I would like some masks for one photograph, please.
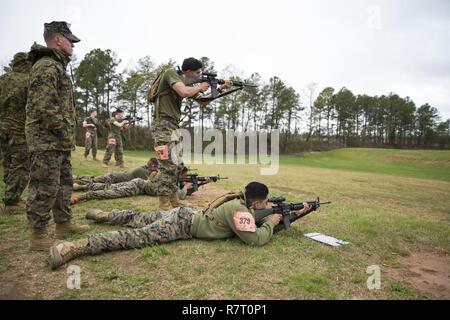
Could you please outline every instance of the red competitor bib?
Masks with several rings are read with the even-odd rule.
[[[160,160],[169,160],[169,147],[168,145],[164,145],[162,146],[158,146],[154,148],[154,149],[156,153],[156,157]]]
[[[250,212],[241,212],[236,210],[235,209],[233,218],[235,226],[238,231],[247,232],[256,232],[256,227],[255,220],[253,216]]]

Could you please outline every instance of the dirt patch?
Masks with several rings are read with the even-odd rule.
[[[197,208],[204,208],[212,201],[216,199],[229,191],[220,187],[216,184],[211,183],[206,186],[198,188],[200,189],[190,196],[189,196],[184,200],[182,202],[187,205],[190,205]]]
[[[402,267],[396,268],[389,268],[388,273],[391,277],[399,281],[405,281],[418,290],[425,293],[430,294],[435,297],[443,299],[450,299],[450,256],[431,253],[415,253],[410,256],[398,258]]]
[[[7,279],[7,281],[3,282],[0,291],[0,300],[23,300],[27,298],[29,290],[29,288],[26,288],[25,283],[19,278],[14,279],[13,277]]]

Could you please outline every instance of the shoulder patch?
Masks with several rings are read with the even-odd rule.
[[[235,210],[234,213],[233,218],[234,224],[236,228],[238,231],[247,232],[256,232],[256,225],[255,220],[253,216],[250,212],[246,212]]]

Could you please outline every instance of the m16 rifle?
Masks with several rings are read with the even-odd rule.
[[[234,80],[230,80],[234,88],[228,91],[222,92],[218,87],[218,85],[222,85],[226,83],[224,79],[218,79],[216,73],[209,72],[205,72],[199,77],[186,77],[185,84],[190,85],[198,84],[203,82],[207,82],[210,86],[211,90],[211,94],[205,97],[201,97],[200,100],[205,101],[212,101],[219,98],[226,96],[237,91],[242,90],[247,87],[258,87],[255,85],[246,83],[242,81]]]
[[[142,119],[144,118],[140,117],[127,116],[123,118],[123,120],[128,121],[129,124],[133,124],[135,123],[144,120]]]
[[[188,190],[187,195],[190,195],[195,192],[198,191],[199,187],[208,183],[208,181],[216,182],[220,180],[228,179],[228,177],[220,177],[220,175],[214,176],[199,176],[198,173],[190,173],[186,175],[186,178],[180,178],[178,182],[180,189],[183,189],[185,184],[187,183],[191,183],[193,187]]]
[[[283,223],[284,229],[288,229],[291,223],[305,216],[318,209],[322,205],[326,204],[330,204],[332,202],[321,202],[318,196],[317,200],[307,201],[311,209],[307,212],[300,215],[297,215],[293,218],[291,215],[292,212],[302,210],[304,207],[303,202],[297,203],[285,203],[286,199],[282,196],[278,196],[269,199],[269,203],[270,202],[274,204],[271,208],[265,209],[255,210],[255,219],[257,223],[266,217],[273,214],[281,214]]]

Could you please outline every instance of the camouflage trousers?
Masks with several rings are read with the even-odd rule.
[[[89,154],[92,149],[92,154],[93,158],[96,158],[98,145],[98,141],[97,134],[95,133],[90,133],[90,136],[85,139],[85,148],[84,155],[86,158]]]
[[[159,168],[156,191],[158,196],[169,196],[176,192],[178,188],[177,183],[179,168],[180,168],[182,152],[177,150],[176,149],[177,141],[173,141],[172,133],[179,127],[174,123],[167,120],[161,119],[158,125],[154,122],[151,131],[154,141],[154,147],[156,147],[168,145],[169,153],[169,160],[164,160],[158,159]]]
[[[109,136],[108,139],[108,144],[107,144],[103,160],[103,163],[108,164],[111,159],[113,153],[114,153],[115,161],[116,161],[116,165],[122,165],[123,163],[123,145],[122,138],[119,136]],[[116,144],[110,144],[109,141],[110,138],[114,138],[116,142]]]
[[[89,191],[77,198],[81,201],[85,201],[95,199],[112,199],[128,197],[136,196],[141,195],[148,195],[152,196],[156,195],[154,188],[155,183],[139,178],[137,178],[130,181],[109,185],[111,184],[107,184],[95,183],[88,185]]]
[[[140,248],[182,239],[192,239],[191,232],[192,220],[195,210],[190,207],[181,207],[166,211],[157,211],[146,213],[140,213],[130,210],[113,210],[109,215],[109,224],[122,225],[131,228],[126,230],[107,232],[96,234],[89,237],[89,243],[93,254],[97,254],[103,251],[126,249]]]
[[[20,200],[23,192],[27,186],[29,181],[29,169],[30,161],[26,143],[24,144],[17,144],[11,143],[7,137],[3,137],[1,145],[1,150],[3,154],[3,161],[4,175],[3,180],[5,184],[5,193],[3,201],[5,205],[12,205],[17,204]]]
[[[29,192],[27,203],[27,217],[31,225],[36,228],[42,228],[46,227],[51,217],[49,212],[52,211],[56,223],[60,223],[68,221],[72,219],[72,213],[70,205],[72,192],[72,176],[71,155],[71,151],[45,151],[47,152],[32,153],[31,158]]]
[[[100,176],[80,176],[75,178],[77,179],[74,179],[74,183],[76,183],[80,185],[85,185],[98,184],[96,183],[103,184],[113,184],[130,181],[131,180],[124,179],[124,175],[121,173],[107,173],[107,174]]]

